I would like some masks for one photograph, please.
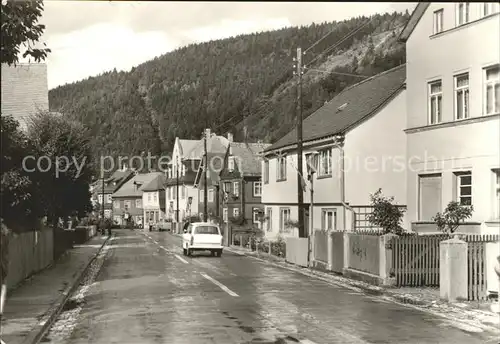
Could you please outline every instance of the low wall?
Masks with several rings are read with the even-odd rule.
[[[7,287],[10,289],[14,287],[32,274],[43,269],[52,263],[54,258],[54,241],[53,230],[50,228],[45,228],[41,230],[17,234],[13,233],[9,241],[8,256],[9,256],[8,273],[6,280]]]
[[[286,240],[286,261],[296,265],[307,267],[308,265],[308,260],[309,242],[307,238],[298,238],[288,237],[284,240]]]
[[[314,235],[314,246],[313,250],[314,254],[314,260],[316,260],[324,263],[328,263],[328,233],[325,231],[319,230],[315,230]]]
[[[349,261],[348,268],[376,275],[378,275],[380,270],[379,243],[380,237],[376,235],[367,235],[349,234]]]

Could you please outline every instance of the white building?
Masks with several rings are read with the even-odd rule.
[[[404,206],[406,199],[406,178],[405,159],[406,95],[404,87],[406,74],[405,64],[365,80],[346,89],[303,121],[303,140],[304,144],[303,171],[307,173],[306,161],[309,153],[316,152],[319,157],[319,166],[313,180],[314,198],[313,223],[314,229],[338,230],[370,227],[365,217],[370,211],[370,194],[381,188],[384,195],[394,196],[397,203]],[[267,220],[265,226],[266,236],[273,237],[279,234],[285,236],[299,234],[292,223],[298,220],[297,194],[298,188],[297,176],[296,131],[295,129],[264,151],[262,202],[265,206]],[[304,194],[304,203],[307,208],[310,204],[309,183]],[[308,213],[305,217],[305,228],[309,227]],[[287,228],[287,221],[290,225],[293,229]]]
[[[408,201],[408,221],[416,231],[436,231],[435,225],[431,220],[436,213],[443,211],[449,202],[454,200],[473,205],[474,211],[471,221],[461,231],[498,233],[499,228],[500,186],[500,47],[500,16],[498,3],[419,3],[400,37],[406,43],[407,63],[407,121],[406,125],[408,158],[410,162],[407,183]]]

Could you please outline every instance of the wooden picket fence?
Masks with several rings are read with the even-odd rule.
[[[439,245],[441,241],[450,239],[450,235],[440,234],[438,235],[417,235],[396,237],[391,241],[393,260],[393,271],[397,286],[426,287],[439,287],[440,252]],[[469,234],[463,236],[463,240],[468,243],[468,300],[482,300],[487,297],[485,264],[486,258],[485,249],[486,243],[499,241],[500,235],[495,234],[489,235]]]
[[[448,235],[421,235],[401,236],[393,238],[391,245],[392,245],[393,271],[397,286],[410,286],[414,287],[423,286],[435,287],[439,286],[439,255],[440,257],[439,243],[450,238]]]
[[[468,300],[473,301],[487,299],[486,272],[486,243],[499,241],[499,235],[493,235],[471,235],[467,236],[466,240],[468,243]]]

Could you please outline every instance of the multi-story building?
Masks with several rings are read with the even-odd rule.
[[[144,212],[143,219],[148,223],[152,222],[155,223],[159,222],[162,219],[166,219],[165,194],[165,182],[166,178],[164,174],[158,174],[154,179],[144,186],[142,188],[142,204]]]
[[[104,216],[107,218],[113,218],[112,214],[113,212],[112,194],[134,176],[134,171],[122,165],[122,168],[116,171],[109,177],[103,179],[99,179],[93,183],[92,190],[92,197],[95,211],[99,217],[102,217],[103,206],[104,208]],[[104,192],[103,189],[103,183],[104,185]]]
[[[460,231],[499,233],[500,181],[499,143],[500,139],[500,16],[498,3],[462,3],[419,3],[399,38],[406,43],[407,64],[407,120],[406,127],[409,167],[407,176],[408,206],[408,220],[413,229],[419,231],[435,231],[436,227],[432,220],[436,213],[443,211],[450,201],[459,201],[462,205],[473,205],[473,214],[468,224],[462,227]]]
[[[160,172],[151,172],[149,173],[137,173],[112,194],[113,206],[113,221],[120,225],[126,224],[130,220],[137,225],[144,225],[144,210],[142,200],[143,202],[143,188],[156,178],[163,174]]]
[[[207,159],[204,158],[205,156],[204,140],[200,140],[200,142],[194,150],[190,154],[193,156],[201,156],[201,161],[196,176],[194,184],[199,191],[198,198],[198,206],[200,218],[203,219],[205,210],[204,196],[205,188],[205,178],[204,174],[205,168],[205,161],[208,161],[207,176],[207,205],[206,209],[207,213],[207,219],[216,218],[220,218],[220,185],[219,174],[222,169],[225,155],[229,144],[233,139],[232,135],[228,133],[228,138],[211,133],[210,129],[206,129],[205,134],[207,138]]]
[[[304,192],[304,226],[307,236],[310,226],[309,215],[313,217],[313,230],[320,229],[329,231],[363,229],[370,226],[366,216],[371,212],[370,195],[381,188],[384,195],[393,196],[399,205],[404,206],[406,199],[405,143],[406,103],[405,79],[406,75],[405,64],[362,81],[345,89],[303,121],[303,177],[299,188],[297,153],[297,133],[295,129],[266,149],[263,154],[262,171],[262,202],[265,207],[265,231],[267,237],[298,236],[298,192]],[[307,181],[308,169],[308,160],[316,171],[312,176],[313,202],[312,216],[308,210],[311,205],[311,183]]]
[[[194,186],[194,182],[199,165],[201,156],[196,156],[193,151],[199,144],[201,140],[188,140],[176,138],[170,163],[166,172],[165,192],[166,202],[166,216],[174,222],[181,222],[188,216],[198,214],[198,191]]]
[[[1,69],[1,115],[10,115],[19,122],[22,130],[26,130],[28,118],[40,111],[49,111],[49,106],[47,68],[46,63],[22,63],[15,66],[9,66],[6,64],[2,64]]]
[[[269,147],[269,144],[255,143],[241,143],[231,142],[227,150],[222,170],[219,175],[222,188],[222,214],[224,223],[228,224],[231,228],[254,226],[261,228],[263,221],[264,208],[261,202],[262,190],[261,171],[261,154],[265,148]]]

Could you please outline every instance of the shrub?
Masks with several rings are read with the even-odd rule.
[[[280,236],[278,236],[277,240],[272,242],[271,243],[271,254],[280,257],[286,257],[286,243],[284,239]]]
[[[473,210],[473,205],[461,205],[459,202],[453,201],[448,204],[443,213],[437,213],[435,217],[431,220],[435,221],[439,230],[445,233],[450,234],[454,233],[461,223],[463,223],[472,216]]]
[[[400,235],[405,231],[401,225],[404,214],[406,210],[398,205],[394,204],[394,197],[384,197],[380,188],[375,193],[370,195],[371,201],[373,208],[373,213],[368,216],[368,220],[375,226],[380,227],[383,229],[384,234],[391,233]]]

